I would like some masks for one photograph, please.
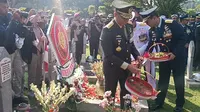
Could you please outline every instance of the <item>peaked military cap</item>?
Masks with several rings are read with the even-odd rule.
[[[171,17],[173,18],[174,17],[178,17],[178,15],[176,14],[172,14]]]
[[[21,17],[28,18],[28,13],[23,11],[20,12]]]
[[[142,10],[142,8],[137,8],[137,6],[134,10],[137,12],[141,12]]]
[[[182,15],[181,14],[179,18],[181,19],[179,20],[188,19],[189,19],[189,16],[186,14]]]
[[[132,14],[133,8],[135,8],[133,4],[120,0],[114,0],[112,3],[112,5],[115,9],[116,7],[116,13],[117,11],[120,15],[121,16],[126,19],[128,19],[132,18]]]
[[[141,17],[142,15],[143,21],[147,21],[148,18],[156,12],[157,7],[153,7],[155,8],[152,8],[143,12],[140,12]]]
[[[191,18],[195,18],[195,15],[192,15]]]
[[[7,3],[7,0],[0,0],[0,3]]]
[[[108,14],[107,18],[108,17],[109,18],[113,18],[114,17],[113,14]]]
[[[200,18],[200,13],[197,13],[196,16],[196,18]]]

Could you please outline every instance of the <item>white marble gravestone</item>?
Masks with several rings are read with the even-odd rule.
[[[189,45],[188,54],[187,69],[186,83],[186,87],[190,88],[193,87],[200,87],[200,83],[193,80],[193,69],[192,71],[193,67],[194,51],[195,49],[194,41],[191,41]]]
[[[10,56],[5,49],[6,48],[0,47],[0,112],[12,112],[12,95],[11,78],[11,61]]]

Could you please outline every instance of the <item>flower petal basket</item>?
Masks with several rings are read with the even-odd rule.
[[[149,48],[148,53],[149,55],[147,57],[150,61],[155,62],[160,62],[169,61],[169,49],[165,44],[161,43],[156,43],[154,44]],[[168,51],[164,52],[149,52],[153,50],[153,47],[154,49],[157,45],[158,47],[158,45],[163,47]]]
[[[132,77],[127,78],[126,82],[125,83],[125,88],[132,94],[136,96],[140,99],[152,99],[156,98],[156,97],[158,93],[149,83],[137,77],[134,76]],[[149,73],[145,71],[143,72],[147,74],[145,75],[152,75],[150,74]]]

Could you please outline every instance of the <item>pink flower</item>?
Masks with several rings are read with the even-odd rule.
[[[139,105],[134,103],[133,106],[133,107],[135,110],[135,112],[140,112],[141,108]]]
[[[111,91],[106,91],[104,95],[105,98],[110,97],[112,93]]]
[[[107,99],[103,99],[103,100],[99,105],[100,107],[105,108],[108,106],[108,102]]]

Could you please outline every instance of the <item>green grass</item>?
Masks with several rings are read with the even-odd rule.
[[[200,88],[195,88],[197,89],[193,88],[194,89],[185,88],[185,99],[184,112],[200,112]],[[165,103],[164,108],[159,112],[173,112],[173,108],[175,107],[176,94],[174,84],[173,78],[171,76],[170,81],[170,83],[166,99],[165,98]]]

